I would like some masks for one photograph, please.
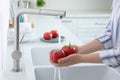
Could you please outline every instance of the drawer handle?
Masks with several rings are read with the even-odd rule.
[[[72,22],[72,20],[63,20],[60,22]]]
[[[106,25],[106,23],[95,23],[95,25]]]

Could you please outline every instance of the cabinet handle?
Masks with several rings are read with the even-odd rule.
[[[106,23],[95,23],[95,25],[106,25]]]
[[[60,22],[72,22],[72,20],[63,20]]]

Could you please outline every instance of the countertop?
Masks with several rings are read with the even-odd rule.
[[[25,47],[29,46],[27,47],[34,46],[57,46],[59,47],[63,45],[71,43],[73,44],[82,45],[81,41],[73,34],[68,31],[63,25],[61,25],[60,21],[48,16],[48,17],[45,16],[31,15],[31,17],[29,17],[29,21],[34,23],[35,25],[35,34],[32,35],[25,40],[23,40],[23,42],[20,46],[22,50],[22,47],[27,46]],[[11,70],[13,66],[13,61],[11,57],[11,53],[13,52],[14,48],[14,47],[13,43],[9,43],[8,46],[7,52],[4,56],[4,67],[3,71],[2,80],[26,80],[26,71],[24,59],[25,58],[24,55],[21,59],[22,72],[12,72]],[[52,29],[56,29],[59,30],[60,34],[63,36],[65,36],[66,40],[60,44],[56,43],[52,44],[54,43],[47,43],[40,41],[40,37],[42,37],[43,33]],[[70,14],[66,16],[77,16],[77,13],[76,14],[74,13],[76,15]],[[108,14],[101,14],[104,15],[109,16],[109,12]],[[78,14],[80,16],[86,16],[84,15],[80,15]],[[90,14],[89,16],[91,16]]]

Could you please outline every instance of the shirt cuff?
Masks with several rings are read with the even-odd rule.
[[[115,58],[118,56],[114,54],[117,53],[118,54],[120,52],[116,51],[114,52],[111,48],[110,50],[100,51],[99,54],[102,62],[110,66],[111,67],[116,67],[120,64],[117,63],[117,59]]]
[[[106,36],[102,35],[104,36],[97,37],[96,39],[98,40],[104,45],[105,49],[109,49],[114,48],[112,46],[112,42],[110,37]]]

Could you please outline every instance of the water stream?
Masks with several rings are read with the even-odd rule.
[[[54,80],[58,80],[56,79],[61,80],[61,75],[60,68],[58,67],[54,67]]]

